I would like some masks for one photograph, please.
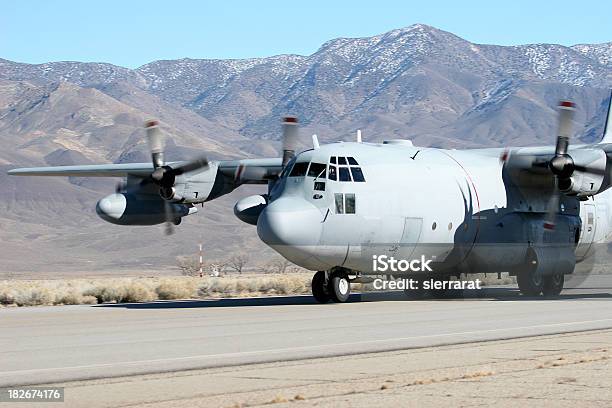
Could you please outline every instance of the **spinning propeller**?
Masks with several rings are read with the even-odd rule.
[[[180,202],[184,198],[176,193],[175,185],[176,177],[185,173],[209,167],[207,158],[203,156],[197,159],[183,163],[175,167],[171,167],[165,164],[164,157],[164,141],[157,121],[152,120],[145,123],[146,136],[151,153],[151,157],[154,169],[150,176],[150,181],[159,186],[159,193],[164,202],[164,207],[166,222],[165,234],[169,235],[173,233],[173,226],[174,220],[172,208],[172,202]]]
[[[284,169],[289,162],[295,155],[298,148],[299,134],[298,121],[297,117],[291,116],[287,116],[282,118],[282,169]],[[266,170],[260,167],[249,167],[245,165],[240,165],[236,170],[234,177],[235,182],[240,183],[244,180],[265,179],[274,180],[274,178],[269,176],[266,171]]]
[[[575,105],[569,101],[561,101],[559,107],[559,128],[555,151],[555,156],[546,164],[554,176],[553,192],[547,206],[547,211],[543,228],[551,230],[555,228],[555,222],[559,207],[561,190],[565,190],[571,182],[571,177],[576,168],[572,157],[567,153],[569,144],[569,138],[571,134],[571,123],[575,109]]]
[[[605,168],[598,168],[595,166],[587,166],[576,164],[573,157],[568,154],[569,140],[571,133],[572,121],[575,109],[575,105],[569,101],[561,101],[559,105],[559,129],[554,156],[544,165],[551,171],[554,177],[553,192],[547,206],[547,211],[545,219],[544,228],[551,230],[555,228],[555,221],[559,209],[560,195],[572,189],[572,177],[576,171],[598,175],[600,176],[605,174]],[[581,153],[581,151],[576,151],[576,154]]]
[[[146,136],[151,153],[153,168],[152,172],[145,182],[156,184],[159,188],[159,195],[164,201],[164,207],[166,223],[165,231],[168,235],[173,233],[174,216],[172,207],[173,203],[179,203],[184,199],[177,192],[175,187],[176,177],[185,173],[208,167],[208,159],[203,156],[197,159],[183,163],[175,167],[166,164],[164,158],[164,141],[157,121],[151,120],[145,123]],[[283,118],[282,125],[282,164],[283,170],[295,155],[298,148],[298,121],[296,117],[288,116]],[[248,167],[243,165],[238,167],[234,176],[237,182],[244,180],[265,179],[269,177],[266,170],[260,167]]]
[[[288,116],[283,118],[282,127],[282,150],[283,148],[282,167],[284,168],[287,164],[295,155],[298,145],[298,119],[293,116]]]

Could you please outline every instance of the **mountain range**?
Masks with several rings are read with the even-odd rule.
[[[167,155],[170,160],[188,158],[204,151],[212,158],[278,156],[281,117],[289,113],[299,117],[305,142],[315,132],[322,142],[354,139],[357,128],[362,130],[365,142],[406,137],[418,145],[457,148],[553,144],[556,130],[556,105],[560,99],[572,99],[577,105],[575,120],[576,139],[591,143],[601,136],[612,80],[612,43],[565,46],[547,43],[512,46],[476,44],[434,27],[418,24],[371,37],[334,39],[325,43],[311,56],[283,55],[255,59],[215,60],[188,59],[155,61],[133,70],[105,63],[61,62],[26,64],[0,59],[0,183],[0,272],[38,274],[59,271],[80,271],[162,268],[173,265],[175,256],[193,253],[201,239],[210,259],[222,258],[229,251],[261,252],[260,261],[272,254],[257,239],[255,229],[234,218],[231,208],[235,200],[258,189],[239,189],[230,196],[205,204],[198,215],[187,217],[169,242],[164,240],[159,227],[123,228],[106,224],[95,216],[95,202],[112,191],[117,180],[8,178],[4,170],[17,166],[149,161],[141,124],[149,118],[158,118],[168,138]]]

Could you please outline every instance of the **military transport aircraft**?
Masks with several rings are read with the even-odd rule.
[[[240,220],[257,226],[257,233],[264,242],[293,263],[316,272],[312,281],[312,293],[318,302],[344,302],[349,298],[350,282],[359,282],[379,273],[373,270],[373,256],[386,255],[401,259],[430,259],[434,272],[417,276],[441,280],[464,273],[507,272],[516,277],[520,291],[527,295],[558,295],[563,288],[565,275],[573,272],[576,264],[593,256],[592,243],[608,241],[612,232],[612,196],[610,192],[612,169],[612,120],[609,108],[603,139],[597,144],[569,146],[574,105],[563,101],[559,107],[559,131],[556,146],[540,147],[451,150],[414,146],[410,140],[391,140],[380,143],[363,143],[359,131],[356,142],[339,142],[321,145],[313,135],[313,148],[299,152],[297,118],[287,116],[283,123],[283,157],[277,158],[209,161],[204,158],[186,162],[164,162],[163,139],[156,121],[145,123],[153,163],[139,163],[28,168],[11,170],[8,174],[27,176],[125,177],[125,182],[116,193],[101,199],[95,208],[103,220],[120,225],[149,225],[166,223],[169,232],[183,217],[196,212],[196,204],[215,199],[246,183],[267,184],[267,193],[243,198],[235,204],[234,212]]]

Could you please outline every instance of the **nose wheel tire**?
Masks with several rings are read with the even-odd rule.
[[[529,268],[529,269],[521,271],[517,274],[517,281],[519,289],[522,294],[526,296],[539,296],[542,292],[544,285],[544,278],[537,270],[537,268]]]
[[[545,276],[543,278],[543,283],[542,292],[544,296],[558,296],[561,292],[563,288],[564,282],[564,273],[556,273],[556,274]]]
[[[343,273],[331,273],[328,284],[328,292],[331,299],[336,302],[341,303],[347,301],[350,295],[350,283],[349,279],[347,275]]]
[[[320,303],[325,303],[329,302],[330,298],[328,291],[328,285],[326,273],[323,271],[317,271],[313,277],[312,282],[312,294],[316,301]]]

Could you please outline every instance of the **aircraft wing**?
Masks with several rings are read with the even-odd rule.
[[[153,171],[153,167],[152,163],[126,163],[124,164],[79,165],[65,166],[22,168],[15,169],[8,171],[8,175],[25,176],[45,176],[100,177],[124,177],[131,175],[145,177],[149,175]]]
[[[267,183],[268,180],[276,178],[282,171],[282,158],[263,158],[261,159],[247,159],[224,161],[219,161],[219,171],[226,177],[238,180],[242,183],[261,184]]]
[[[23,176],[54,176],[77,177],[125,177],[129,176],[146,177],[152,173],[153,169],[152,163],[124,163],[119,164],[81,165],[23,168],[15,169],[8,171],[8,175]],[[280,158],[265,158],[261,159],[248,159],[221,161],[217,162],[219,171],[226,177],[240,179],[242,183],[266,183],[268,179],[274,178],[280,174],[282,167]],[[171,167],[182,162],[166,163]]]

